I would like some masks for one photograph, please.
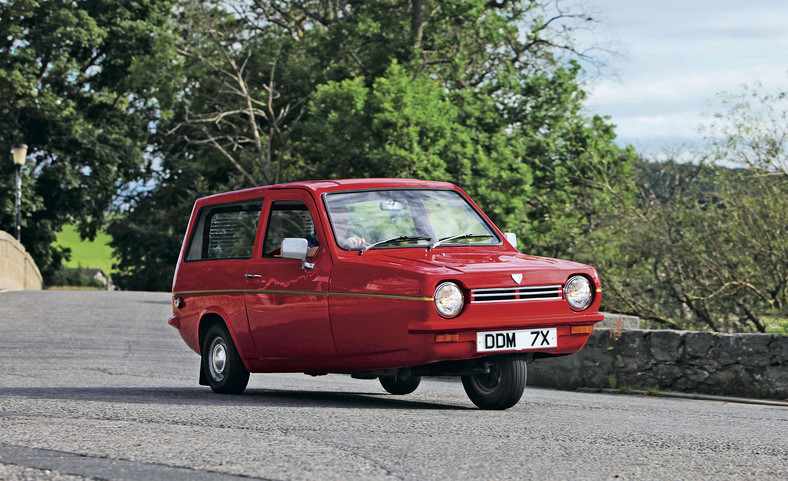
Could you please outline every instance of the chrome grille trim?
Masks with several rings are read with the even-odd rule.
[[[471,289],[471,303],[512,302],[520,302],[540,300],[545,300],[562,299],[563,285],[550,285],[546,286],[523,286],[513,287],[491,288]]]

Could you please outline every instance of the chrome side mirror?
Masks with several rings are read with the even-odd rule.
[[[315,264],[306,262],[308,250],[308,241],[303,238],[286,238],[282,240],[281,251],[281,257],[291,259],[302,260],[302,269],[313,269]]]

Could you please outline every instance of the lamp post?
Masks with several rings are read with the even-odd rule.
[[[16,167],[16,200],[15,204],[16,210],[16,223],[15,234],[17,242],[21,242],[21,225],[20,221],[21,199],[21,172],[22,166],[26,163],[27,145],[23,144],[18,144],[13,146],[11,151],[12,153],[13,161]]]

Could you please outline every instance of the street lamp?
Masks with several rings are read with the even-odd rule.
[[[13,161],[16,167],[16,200],[15,204],[16,210],[16,223],[15,234],[17,242],[21,242],[21,226],[20,221],[21,199],[21,171],[22,167],[26,162],[27,148],[27,144],[18,144],[13,146],[11,152],[13,157]]]

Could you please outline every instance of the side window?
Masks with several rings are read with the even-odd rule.
[[[259,218],[262,205],[262,199],[251,202],[214,206],[204,208],[199,212],[197,224],[194,229],[187,254],[186,260],[233,259],[246,259],[251,257]]]
[[[313,256],[319,246],[319,242],[315,235],[314,223],[306,205],[299,201],[277,201],[272,203],[263,248],[263,255],[267,257],[274,257],[280,255],[281,242],[285,238],[304,238],[308,241],[309,249],[308,253],[309,257]]]

